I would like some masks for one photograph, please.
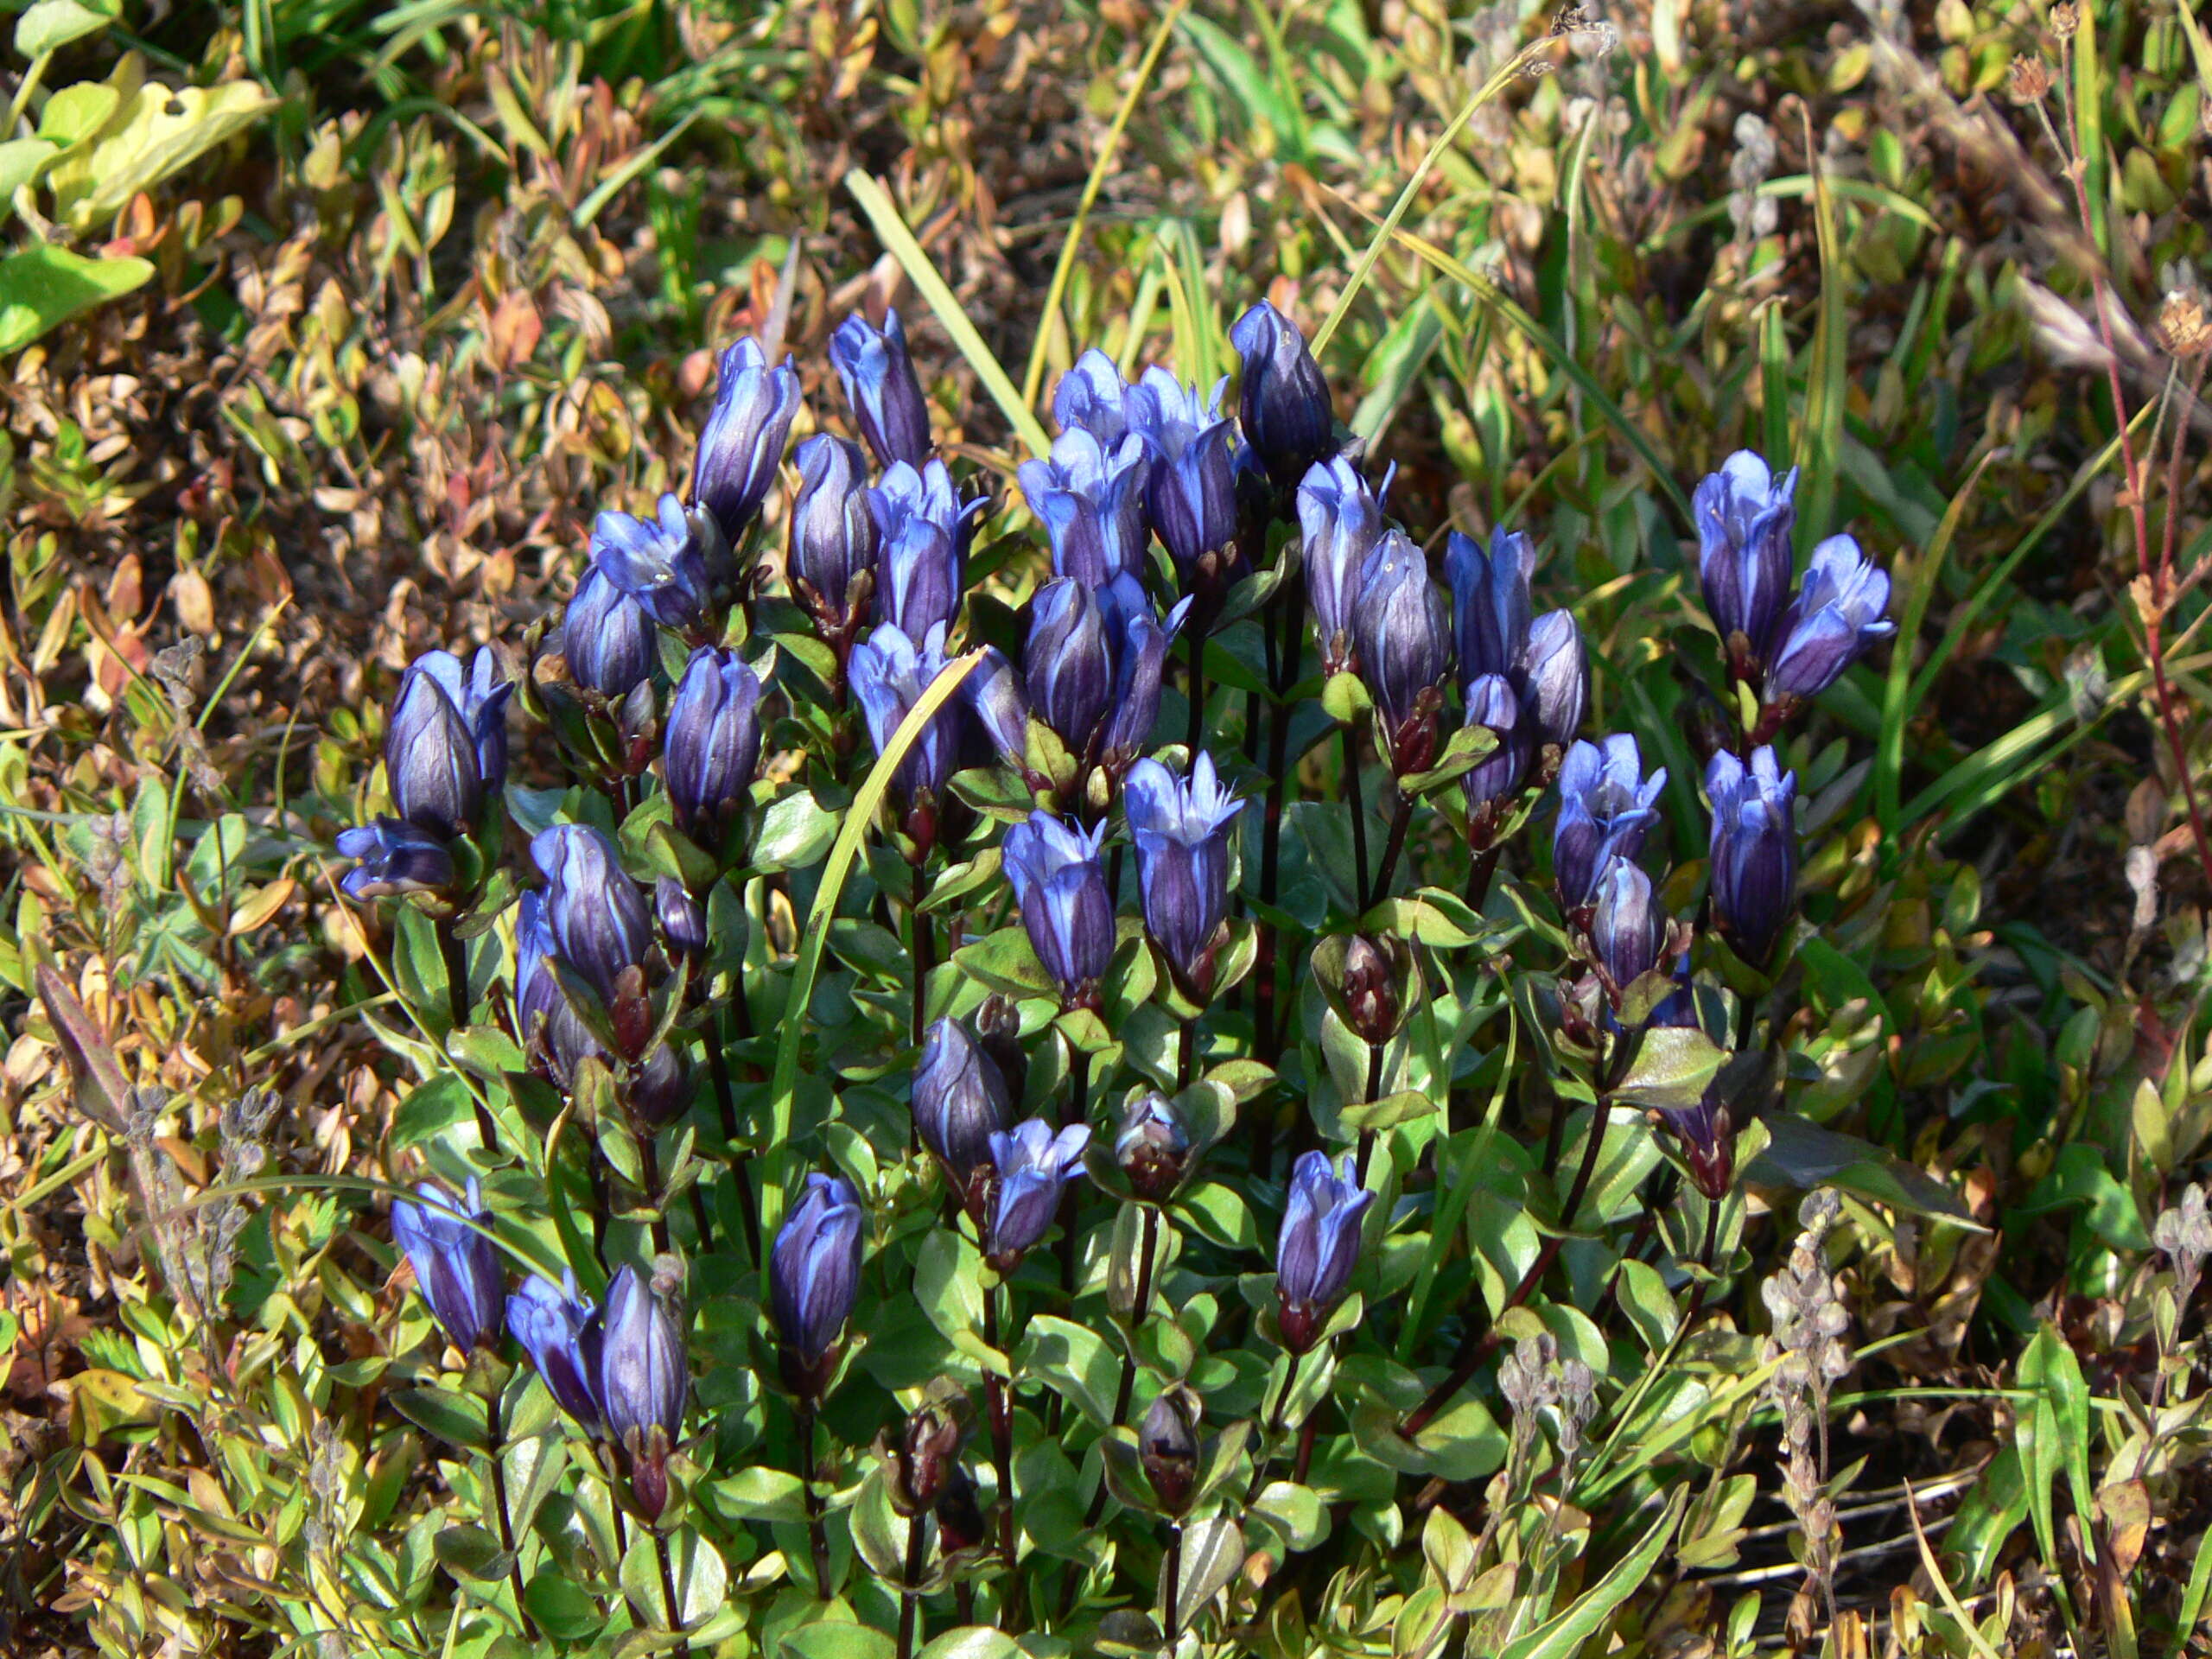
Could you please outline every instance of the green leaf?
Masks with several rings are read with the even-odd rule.
[[[482,1452],[489,1444],[483,1402],[472,1397],[441,1389],[419,1388],[397,1390],[389,1396],[391,1405],[405,1418],[443,1441],[463,1449]]]
[[[1247,1552],[1242,1529],[1231,1514],[1223,1513],[1186,1527],[1183,1541],[1181,1574],[1177,1594],[1177,1624],[1187,1630],[1198,1614],[1234,1576],[1243,1564]]]
[[[1370,1102],[1360,1102],[1346,1105],[1339,1111],[1338,1122],[1345,1131],[1377,1132],[1432,1116],[1436,1112],[1436,1103],[1420,1090],[1405,1090]]]
[[[442,1072],[415,1089],[401,1104],[394,1116],[389,1145],[397,1151],[422,1144],[473,1116],[474,1102],[464,1079],[458,1073]]]
[[[779,1653],[791,1659],[895,1659],[896,1645],[889,1633],[849,1622],[835,1623],[820,1619],[786,1632],[779,1638]]]
[[[932,1640],[921,1651],[920,1659],[1021,1659],[1023,1650],[1014,1640],[996,1629],[986,1626],[967,1626],[946,1632]]]
[[[1700,1030],[1694,1027],[1658,1027],[1646,1031],[1626,1076],[1613,1094],[1615,1103],[1635,1106],[1688,1109],[1696,1107],[1728,1054]]]
[[[1252,1518],[1278,1533],[1292,1552],[1314,1548],[1326,1537],[1329,1529],[1328,1516],[1319,1494],[1307,1486],[1280,1479],[1268,1483],[1250,1508]]]
[[[595,1599],[561,1570],[549,1564],[532,1577],[524,1586],[524,1603],[531,1618],[546,1634],[561,1642],[578,1642],[604,1627],[607,1620]]]
[[[1976,1231],[1984,1231],[1955,1195],[1922,1170],[1870,1142],[1821,1128],[1794,1115],[1777,1113],[1764,1120],[1772,1139],[1743,1173],[1751,1184],[1808,1189],[1825,1184],[1898,1210],[1943,1219]]]
[[[113,20],[115,12],[85,4],[81,0],[37,0],[19,17],[15,34],[15,49],[27,60],[48,54],[105,29]]]
[[[1398,779],[1398,787],[1406,795],[1418,797],[1428,794],[1464,775],[1497,747],[1497,735],[1483,726],[1468,725],[1454,731],[1433,767]]]
[[[480,1580],[497,1580],[505,1576],[509,1560],[501,1551],[498,1539],[482,1526],[460,1525],[442,1529],[433,1541],[433,1548],[439,1562],[458,1575]]]
[[[927,1235],[918,1255],[914,1274],[914,1295],[931,1322],[959,1351],[980,1360],[990,1353],[980,1336],[983,1319],[982,1261],[975,1245],[961,1236],[939,1228]]]
[[[1627,1555],[1592,1586],[1582,1592],[1563,1612],[1502,1649],[1497,1659],[1571,1659],[1595,1636],[1614,1612],[1649,1577],[1678,1523],[1690,1492],[1688,1485],[1678,1485],[1665,1511],[1650,1527]]]
[[[56,217],[79,229],[87,228],[254,123],[276,107],[279,102],[251,81],[238,80],[208,87],[171,88],[152,82],[126,91],[116,113],[97,142],[57,162],[47,179],[56,201]]]
[[[879,1461],[868,1471],[849,1513],[850,1533],[856,1550],[874,1576],[893,1587],[902,1584],[908,1526],[894,1511],[882,1463]]]
[[[762,814],[752,852],[753,868],[764,874],[810,868],[824,857],[838,830],[838,816],[823,807],[810,791],[799,791],[774,801]]]
[[[105,126],[122,101],[118,88],[105,82],[80,82],[55,91],[39,114],[38,136],[66,150],[92,137]]]
[[[1057,990],[1031,945],[1025,929],[1018,925],[995,930],[954,951],[953,961],[962,972],[988,988],[1013,997],[1058,996]]]
[[[715,1508],[732,1519],[799,1523],[806,1520],[803,1484],[796,1474],[757,1465],[730,1478],[715,1482],[709,1490]]]
[[[1080,1408],[1098,1427],[1110,1427],[1121,1364],[1103,1338],[1085,1327],[1052,1315],[1039,1315],[1028,1320],[1026,1340],[1026,1373],[1037,1376]]]
[[[59,151],[60,146],[42,137],[24,137],[0,143],[0,224],[13,213],[12,199],[18,189],[35,181],[46,165]]]
[[[151,279],[156,268],[149,261],[139,257],[89,258],[50,244],[18,250],[0,262],[0,354],[16,351],[72,318],[135,290]]]

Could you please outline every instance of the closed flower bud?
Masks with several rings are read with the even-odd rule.
[[[1117,446],[1134,428],[1129,405],[1132,390],[1123,379],[1111,359],[1096,347],[1086,349],[1056,385],[1052,404],[1054,417],[1065,432],[1077,430],[1087,432],[1103,446]]]
[[[888,746],[905,717],[945,664],[943,625],[931,630],[918,646],[899,628],[880,625],[853,652],[849,669],[852,687],[860,702],[874,745],[880,755]],[[952,774],[963,763],[974,715],[969,707],[956,698],[944,707],[906,753],[893,782],[895,791],[910,811],[943,792]]]
[[[1164,1513],[1179,1518],[1188,1510],[1198,1475],[1200,1404],[1196,1395],[1182,1385],[1172,1385],[1157,1396],[1147,1411],[1139,1433],[1139,1458]]]
[[[572,683],[610,702],[619,702],[648,678],[658,658],[653,626],[643,607],[595,563],[588,568],[563,611],[560,648]]]
[[[1437,753],[1437,712],[1442,705],[1441,685],[1450,669],[1452,656],[1448,617],[1421,551],[1401,531],[1386,531],[1369,556],[1352,620],[1363,680],[1375,704],[1378,721],[1395,770],[1400,777],[1427,769]]]
[[[1486,728],[1497,741],[1495,747],[1463,775],[1461,784],[1471,813],[1471,824],[1484,845],[1499,823],[1509,817],[1529,779],[1534,747],[1534,720],[1508,679],[1499,674],[1478,676],[1466,689],[1465,725]]]
[[[1537,618],[1531,626],[1520,666],[1511,677],[1531,722],[1531,743],[1559,749],[1575,741],[1587,703],[1587,662],[1579,626],[1570,613],[1557,609]]]
[[[1156,1091],[1146,1091],[1132,1103],[1118,1127],[1113,1150],[1116,1165],[1139,1199],[1157,1205],[1166,1202],[1180,1186],[1191,1166],[1192,1148],[1189,1138],[1171,1102]]]
[[[691,634],[718,631],[713,607],[730,575],[728,553],[719,529],[709,518],[688,514],[677,497],[671,493],[661,496],[656,518],[648,520],[615,511],[601,511],[594,519],[591,540],[592,561],[614,585],[634,598],[650,618],[662,626]]]
[[[665,728],[664,771],[677,826],[709,846],[719,846],[725,829],[749,805],[761,747],[758,709],[763,689],[755,673],[732,652],[702,645],[691,654],[671,707]]]
[[[958,614],[963,592],[964,557],[973,515],[984,505],[981,499],[960,503],[944,462],[931,460],[918,470],[902,462],[892,465],[869,494],[870,510],[880,536],[875,578],[877,622],[892,625],[917,639],[940,625],[949,627]]]
[[[401,819],[378,817],[372,824],[342,830],[335,840],[339,855],[358,861],[340,883],[346,893],[358,900],[420,892],[445,893],[454,887],[457,874],[446,842],[433,833]]]
[[[880,537],[870,504],[864,456],[859,446],[842,437],[820,433],[804,441],[796,451],[801,481],[791,514],[787,568],[793,591],[822,632],[830,638],[849,637],[870,611]]]
[[[487,797],[495,798],[504,785],[507,751],[504,707],[513,687],[498,677],[497,658],[487,650],[479,649],[468,671],[452,653],[434,650],[418,658],[402,677],[384,746],[389,785],[398,817],[433,835],[448,839],[473,833],[484,819]]]
[[[1356,658],[1353,617],[1366,562],[1383,534],[1382,504],[1350,459],[1340,455],[1312,467],[1297,490],[1297,504],[1308,598],[1313,611],[1325,673],[1332,675],[1353,668]]]
[[[950,1411],[936,1403],[928,1403],[909,1414],[893,1457],[895,1478],[891,1484],[892,1505],[897,1513],[910,1519],[930,1514],[947,1489],[955,1469],[962,1436],[960,1424]]]
[[[499,1252],[489,1233],[492,1216],[482,1202],[479,1182],[472,1176],[460,1200],[435,1182],[418,1185],[416,1202],[395,1201],[392,1210],[392,1233],[414,1269],[419,1290],[454,1346],[466,1351],[497,1342],[502,1328],[506,1291]]]
[[[794,1393],[817,1401],[830,1380],[830,1357],[857,1299],[861,1268],[864,1215],[855,1191],[840,1178],[817,1173],[807,1176],[805,1192],[786,1218],[774,1243],[769,1266],[771,1310],[783,1347],[785,1378]]]
[[[655,905],[663,939],[671,957],[687,959],[696,964],[703,960],[708,945],[707,920],[704,908],[677,878],[664,875],[656,880]]]
[[[973,1015],[977,1044],[996,1065],[1005,1083],[1009,1103],[1020,1101],[1026,1082],[1028,1058],[1020,1041],[1020,1015],[1014,1001],[996,992],[987,996]]]
[[[642,969],[652,944],[651,918],[642,893],[621,868],[618,849],[601,830],[588,825],[561,824],[538,833],[531,842],[531,858],[549,880],[544,914],[558,954],[611,1008],[625,994],[621,981],[626,970]]]
[[[608,1435],[630,1459],[633,1496],[648,1519],[656,1518],[666,1503],[666,1459],[680,1431],[690,1387],[683,1332],[655,1287],[632,1265],[619,1268],[609,1284],[603,1319],[598,1397]]]
[[[1797,471],[1795,467],[1777,479],[1764,459],[1751,451],[1738,451],[1698,485],[1693,497],[1693,511],[1700,541],[1699,573],[1705,603],[1738,676],[1749,677],[1758,673],[1777,622],[1789,600]]]
[[[1189,590],[1226,588],[1238,526],[1234,427],[1218,410],[1224,380],[1208,400],[1160,368],[1148,369],[1128,401],[1134,429],[1141,435],[1152,462],[1147,493],[1147,516]]]
[[[1659,1107],[1659,1117],[1679,1141],[1694,1185],[1701,1195],[1715,1203],[1726,1196],[1733,1179],[1730,1116],[1722,1098],[1719,1080],[1707,1088],[1697,1105],[1688,1108]],[[1649,1022],[1650,1027],[1702,1028],[1698,1000],[1685,958],[1675,969],[1677,986],[1653,1008]],[[1727,1033],[1717,1033],[1725,1042]]]
[[[573,1270],[565,1270],[559,1286],[540,1275],[531,1275],[508,1300],[505,1311],[507,1329],[524,1350],[556,1403],[588,1434],[598,1434],[602,1422],[596,1395],[601,1361],[602,1326],[600,1312],[579,1290]]]
[[[919,1140],[944,1167],[950,1182],[965,1203],[980,1202],[981,1179],[988,1173],[991,1136],[1012,1125],[1013,1109],[1006,1082],[993,1058],[975,1041],[961,1021],[947,1017],[929,1026],[912,1085],[912,1112]]]
[[[829,352],[857,424],[880,463],[887,467],[902,462],[918,468],[933,449],[928,405],[908,353],[902,325],[895,310],[887,310],[882,329],[873,327],[859,313],[849,316],[832,335]]]
[[[1487,550],[1474,538],[1455,532],[1448,538],[1446,567],[1451,594],[1458,671],[1463,689],[1481,675],[1515,677],[1522,667],[1530,626],[1531,608],[1529,584],[1535,564],[1535,547],[1525,533],[1494,529]]]
[[[1872,644],[1895,632],[1895,626],[1884,616],[1891,591],[1889,575],[1866,558],[1853,537],[1840,535],[1827,538],[1815,549],[1799,593],[1777,627],[1765,688],[1766,699],[1809,698],[1828,689]]]
[[[572,1084],[575,1065],[583,1058],[605,1052],[569,1004],[550,961],[557,950],[546,916],[543,895],[537,891],[524,892],[518,905],[516,926],[517,956],[515,1006],[518,1035],[526,1052],[564,1092]]]
[[[1249,308],[1232,327],[1230,340],[1242,358],[1241,414],[1244,434],[1278,488],[1287,489],[1333,448],[1333,420],[1328,386],[1297,325],[1264,300]]]
[[[1294,1354],[1303,1354],[1315,1345],[1328,1313],[1344,1296],[1358,1260],[1362,1218],[1375,1195],[1361,1188],[1353,1175],[1353,1160],[1347,1154],[1335,1169],[1323,1153],[1304,1153],[1294,1166],[1278,1246],[1277,1267],[1279,1315],[1285,1347]]]
[[[1092,1132],[1087,1125],[1073,1125],[1057,1131],[1042,1118],[1034,1118],[989,1138],[995,1179],[984,1242],[986,1260],[1001,1274],[1010,1272],[1021,1256],[1044,1237],[1053,1222],[1064,1183],[1077,1176]]]
[[[963,1467],[956,1464],[949,1470],[945,1488],[935,1508],[941,1550],[947,1558],[982,1547],[987,1541],[986,1522],[978,1501],[976,1485]]]
[[[1794,817],[1795,772],[1783,772],[1770,746],[1754,751],[1749,766],[1725,751],[1713,756],[1705,780],[1713,814],[1710,847],[1713,917],[1719,930],[1745,961],[1764,967],[1788,919],[1794,898],[1798,858]]]
[[[1201,751],[1188,778],[1179,779],[1157,760],[1139,760],[1128,772],[1124,795],[1126,815],[1136,845],[1147,931],[1167,960],[1185,995],[1202,1001],[1210,995],[1228,903],[1229,847],[1233,827],[1244,804],[1219,782],[1211,757]]]
[[[1598,967],[1611,1001],[1618,1006],[1621,994],[1637,979],[1658,967],[1667,933],[1667,918],[1657,905],[1650,877],[1631,860],[1617,857],[1599,877],[1590,933]]]
[[[1054,574],[1096,588],[1120,575],[1141,575],[1147,534],[1144,494],[1151,465],[1141,437],[1129,433],[1109,446],[1079,427],[1065,431],[1054,442],[1049,458],[1022,462],[1017,474],[1026,500],[1048,532]]]
[[[653,1047],[628,1072],[621,1084],[623,1105],[632,1124],[647,1134],[655,1133],[676,1122],[690,1105],[693,1093],[691,1077],[671,1047],[664,1043]]]
[[[1112,697],[1115,664],[1107,634],[1108,621],[1090,588],[1077,579],[1061,576],[1044,585],[1032,601],[1030,623],[1023,658],[1023,675],[1032,709],[1079,760],[1085,756]]]
[[[963,683],[963,694],[991,744],[1006,763],[1028,776],[1027,760],[1031,708],[1023,676],[996,646],[983,646],[979,664]]]
[[[1040,961],[1058,988],[1065,1007],[1094,1007],[1116,944],[1113,907],[1099,854],[1108,825],[1103,822],[1088,832],[1065,823],[1047,812],[1039,811],[1006,832],[1001,859],[1015,893],[1027,934]]]
[[[1170,643],[1183,624],[1194,602],[1187,597],[1179,601],[1162,623],[1135,577],[1123,575],[1097,590],[1114,667],[1113,696],[1100,729],[1095,735],[1096,761],[1117,777],[1147,744],[1157,716],[1164,671]]]
[[[1661,767],[1645,779],[1636,741],[1630,734],[1614,734],[1598,745],[1579,741],[1568,751],[1559,778],[1560,807],[1554,840],[1554,874],[1561,906],[1571,912],[1593,902],[1599,874],[1614,856],[1634,860],[1659,816],[1655,804],[1665,785],[1668,773]]]
[[[715,401],[701,432],[692,480],[692,499],[713,515],[725,540],[734,547],[755,518],[775,481],[787,437],[801,400],[798,372],[787,360],[771,367],[759,342],[747,336],[725,349],[719,360]]]
[[[1405,1011],[1400,988],[1401,971],[1387,949],[1365,934],[1354,934],[1346,944],[1343,958],[1341,996],[1345,1020],[1354,1033],[1371,1046],[1387,1043],[1398,1033]]]

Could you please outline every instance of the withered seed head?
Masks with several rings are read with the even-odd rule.
[[[2052,74],[2048,63],[2040,56],[2024,54],[2014,57],[2009,72],[2007,89],[2009,96],[2015,104],[2024,106],[2040,102],[2048,93],[2052,84]]]
[[[2060,3],[2054,5],[2050,14],[2049,25],[2053,34],[2061,40],[2070,38],[2079,29],[2080,12],[2076,0],[2060,0]]]

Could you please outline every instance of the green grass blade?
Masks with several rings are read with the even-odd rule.
[[[845,175],[844,183],[868,218],[878,236],[941,323],[1022,442],[1036,456],[1049,454],[1050,439],[1021,393],[996,359],[904,220],[885,188],[857,167]]]
[[[1815,162],[1811,166],[1821,283],[1815,330],[1808,365],[1802,423],[1791,459],[1801,469],[1797,522],[1797,551],[1801,560],[1818,541],[1833,533],[1847,379],[1845,277],[1833,198],[1824,170]],[[1808,123],[1805,134],[1808,157],[1818,154]]]
[[[781,1220],[792,1154],[790,1140],[800,1050],[808,1006],[836,906],[897,767],[929,724],[982,658],[981,651],[972,651],[946,664],[906,715],[854,796],[828,857],[794,964],[771,1090],[771,1127],[760,1205],[763,1237],[770,1237]]]

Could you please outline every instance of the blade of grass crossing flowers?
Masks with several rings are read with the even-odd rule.
[[[1172,0],[1159,22],[1098,151],[1063,243],[1039,314],[1039,321],[1020,392],[1023,407],[1033,410],[1037,406],[1052,336],[1090,211],[1109,173],[1126,128],[1147,85],[1176,23],[1188,4],[1188,0]]]
[[[1050,440],[1021,393],[996,359],[900,215],[887,190],[864,171],[856,168],[847,173],[843,183],[864,211],[886,249],[893,257],[981,380],[985,390],[1033,454],[1042,456],[1050,451]]]
[[[1474,115],[1539,59],[1548,56],[1555,48],[1556,37],[1547,36],[1522,49],[1492,74],[1468,100],[1437,137],[1414,170],[1351,275],[1331,312],[1315,334],[1310,350],[1319,359],[1406,214],[1428,175]]]
[[[1468,288],[1485,308],[1503,319],[1533,345],[1559,372],[1573,382],[1590,406],[1596,409],[1642,461],[1672,503],[1686,528],[1694,524],[1690,503],[1645,434],[1555,335],[1501,289],[1494,281],[1430,241],[1402,228],[1393,232],[1396,239],[1448,278]]]
[[[1662,1512],[1625,1556],[1593,1585],[1580,1592],[1562,1612],[1500,1649],[1500,1659],[1573,1659],[1629,1597],[1645,1584],[1679,1523],[1688,1502],[1688,1487],[1677,1485]]]
[[[1441,1191],[1427,1250],[1414,1285],[1395,1354],[1400,1364],[1408,1364],[1421,1337],[1443,1257],[1459,1236],[1460,1224],[1499,1130],[1507,1083],[1515,1075],[1518,1026],[1510,1002],[1503,1010],[1507,1027],[1505,1058],[1482,1124],[1471,1140],[1453,1179]]]
[[[1898,829],[1899,788],[1913,644],[1916,642],[1956,531],[1981,477],[1998,452],[1991,451],[1978,462],[1955,496],[1910,574],[1910,585],[1886,678],[1875,771],[1877,811],[1887,843],[1893,845]]]
[[[1812,170],[1821,285],[1816,322],[1808,366],[1802,423],[1791,458],[1801,469],[1797,522],[1797,551],[1801,560],[1818,541],[1832,533],[1847,389],[1845,293],[1834,198],[1824,172],[1815,161]],[[1818,155],[1808,117],[1804,131],[1808,157]]]
[[[946,664],[909,711],[855,795],[826,861],[794,966],[772,1084],[770,1137],[760,1203],[763,1237],[772,1236],[783,1217],[785,1189],[791,1176],[790,1137],[804,1019],[829,931],[844,887],[898,767],[912,745],[982,659],[981,652],[970,652]]]
[[[1786,321],[1783,304],[1779,300],[1768,303],[1762,313],[1761,341],[1762,422],[1764,436],[1764,454],[1772,464],[1779,467],[1789,452],[1791,372]]]

